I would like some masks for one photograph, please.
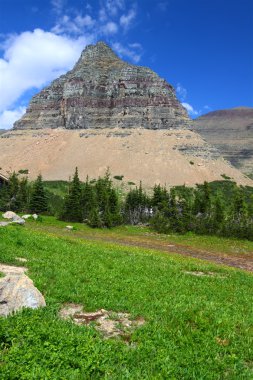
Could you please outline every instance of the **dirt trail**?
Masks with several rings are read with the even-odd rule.
[[[253,252],[240,254],[234,253],[211,252],[211,251],[201,249],[163,240],[159,240],[153,236],[129,236],[117,236],[117,237],[94,234],[83,231],[68,231],[65,229],[53,226],[41,226],[34,228],[33,224],[34,229],[46,232],[52,233],[57,236],[68,237],[72,239],[81,239],[93,241],[99,241],[118,244],[124,246],[140,247],[146,249],[152,249],[164,252],[178,254],[188,257],[191,257],[215,263],[245,270],[253,273]]]

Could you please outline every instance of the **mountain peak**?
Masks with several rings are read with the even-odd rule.
[[[83,51],[79,60],[72,70],[54,81],[49,86],[33,97],[26,113],[20,120],[15,123],[14,129],[34,129],[51,127],[55,128],[76,129],[105,128],[136,128],[141,127],[147,129],[168,129],[173,128],[177,129],[188,128],[190,121],[186,111],[177,99],[173,87],[148,68],[129,64],[120,59],[106,43],[101,41],[93,45],[88,45]]]
[[[112,61],[119,60],[120,62],[120,59],[114,52],[109,45],[102,41],[100,41],[93,45],[91,44],[86,46],[82,53],[79,61],[83,62],[92,63],[103,60],[108,60]]]

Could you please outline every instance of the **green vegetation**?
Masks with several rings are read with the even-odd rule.
[[[124,178],[124,175],[115,175],[113,178],[117,180],[121,180],[120,181]]]
[[[222,177],[226,180],[231,180],[231,177],[227,176],[226,174],[222,174],[221,177]]]
[[[46,298],[47,307],[39,310],[25,310],[7,318],[0,319],[0,339],[1,345],[0,364],[0,377],[4,379],[148,379],[244,379],[252,379],[253,374],[252,329],[252,294],[253,278],[251,274],[194,260],[145,249],[73,238],[81,230],[102,234],[129,234],[142,235],[150,230],[146,228],[121,226],[113,230],[93,230],[82,224],[75,224],[77,229],[67,237],[55,237],[52,232],[35,231],[36,226],[58,226],[61,230],[65,223],[46,216],[40,225],[30,221],[26,226],[12,226],[0,229],[0,262],[21,265],[14,257],[27,258],[28,274]],[[127,339],[119,338],[106,339],[91,326],[78,326],[58,318],[58,311],[65,302],[81,303],[87,311],[94,311],[102,308],[117,312],[129,312],[133,318],[143,317],[146,323],[134,331]],[[196,276],[189,272],[203,271],[206,276]],[[237,240],[239,248],[244,243]],[[211,241],[213,237],[205,237]],[[209,277],[208,272],[214,273]]]
[[[27,212],[45,213],[56,216],[63,220],[70,222],[84,222],[93,227],[114,227],[120,224],[150,224],[155,231],[162,233],[182,233],[190,232],[228,237],[236,237],[253,240],[253,188],[238,186],[233,181],[216,181],[199,185],[194,188],[189,188],[185,186],[177,186],[169,190],[158,185],[153,188],[153,194],[149,195],[142,189],[142,183],[138,187],[132,188],[125,194],[121,190],[114,188],[109,171],[102,178],[87,180],[84,184],[79,180],[77,168],[73,178],[69,183],[55,182],[50,186],[42,181],[41,175],[33,184],[28,183],[26,178],[19,179],[17,174],[13,173],[7,185],[3,185],[0,190],[0,210],[9,210]]]
[[[20,174],[28,174],[29,173],[28,169],[21,169],[17,172]]]
[[[33,212],[34,213],[42,213],[47,211],[48,209],[48,202],[41,175],[39,175],[34,183],[32,187],[29,205],[29,211]]]

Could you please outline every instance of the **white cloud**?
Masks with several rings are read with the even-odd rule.
[[[184,101],[186,99],[187,95],[187,91],[179,82],[176,86],[176,90],[177,96],[181,99],[179,100]]]
[[[133,50],[123,46],[123,45],[118,42],[114,43],[112,45],[113,50],[115,50],[118,54],[118,55],[122,57],[122,56],[130,58],[130,59],[136,63],[138,63],[139,62],[141,58],[141,54]]]
[[[65,1],[63,0],[51,0],[52,8],[53,6],[53,11],[57,13],[57,14],[61,13],[64,7],[64,5]]]
[[[60,17],[57,23],[51,30],[51,32],[58,34],[67,34],[82,35],[86,29],[86,31],[90,31],[93,26],[94,26],[96,22],[90,15],[86,15],[82,17],[81,15],[76,16],[75,18],[71,18],[71,17],[67,15],[62,15],[64,16]]]
[[[117,24],[111,21],[107,23],[102,27],[102,31],[105,35],[109,35],[116,34],[118,32],[118,28]]]
[[[196,110],[188,103],[183,102],[182,104],[185,109],[186,107],[186,109],[190,115],[195,116],[199,115],[199,111]]]
[[[13,110],[5,110],[4,112],[0,113],[0,129],[10,129],[13,125],[15,121],[22,117],[22,116],[25,112],[26,107],[18,107],[17,109]]]
[[[132,23],[136,16],[136,10],[132,9],[127,13],[129,14],[122,15],[120,18],[120,25],[126,30],[130,27]]]
[[[108,17],[107,14],[106,9],[102,7],[101,9],[100,7],[99,14],[99,21],[101,22],[103,22],[107,21]]]
[[[71,68],[79,57],[82,50],[90,41],[90,37],[81,37],[74,39],[64,36],[59,36],[50,32],[46,32],[40,29],[36,29],[32,32],[24,32],[19,35],[11,37],[5,44],[5,52],[4,56],[0,61],[0,73],[1,91],[3,95],[0,99],[0,112],[10,108],[24,92],[31,88],[39,88],[66,71]]]
[[[110,16],[116,16],[118,14],[119,10],[123,10],[125,8],[125,4],[124,0],[106,0],[105,5],[106,8]]]

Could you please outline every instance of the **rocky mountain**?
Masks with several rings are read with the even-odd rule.
[[[84,50],[80,58],[72,70],[55,81],[32,99],[25,115],[14,124],[14,129],[26,129],[49,128],[84,129],[116,127],[125,128],[139,128],[156,129],[181,128],[188,125],[189,119],[186,111],[176,98],[173,87],[148,68],[131,65],[123,61],[103,42],[99,42],[95,46],[91,45]]]
[[[177,99],[173,87],[148,68],[129,64],[121,60],[106,44],[100,42],[95,45],[87,46],[73,69],[53,82],[39,93],[33,97],[24,116],[16,122],[13,129],[0,136],[0,165],[5,172],[24,169],[28,170],[32,179],[40,172],[47,180],[60,179],[67,180],[77,165],[80,176],[84,181],[87,175],[92,179],[104,174],[108,166],[113,176],[123,176],[126,183],[137,184],[141,179],[144,186],[149,187],[157,183],[172,185],[180,184],[193,185],[198,183],[220,179],[225,175],[242,184],[252,184],[253,182],[225,161],[217,150],[203,140],[200,135],[193,131],[192,123],[185,110]]]
[[[214,146],[220,151],[222,155],[236,167],[245,173],[253,176],[253,108],[245,107],[239,107],[237,108],[229,109],[210,112],[200,117],[194,121],[194,128],[200,135],[206,139],[206,141]]]

